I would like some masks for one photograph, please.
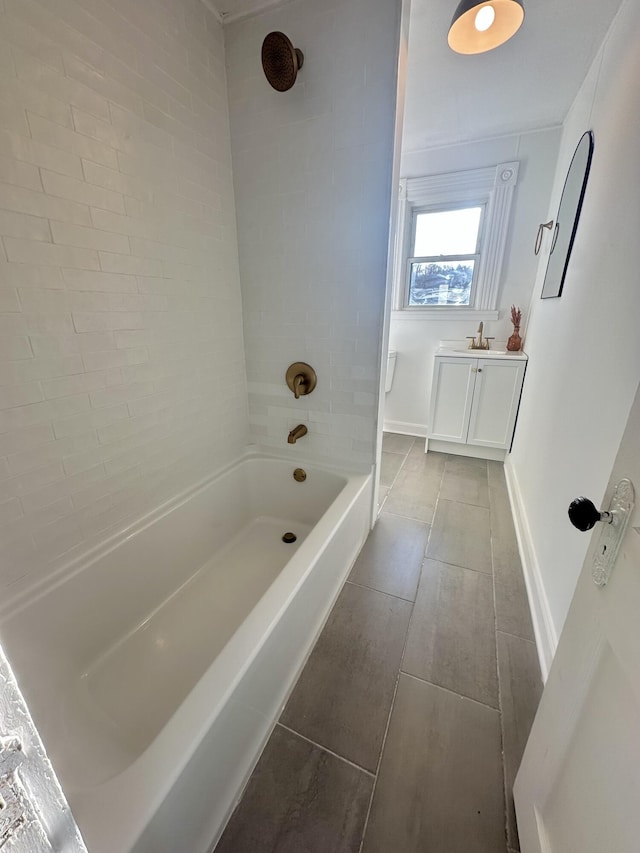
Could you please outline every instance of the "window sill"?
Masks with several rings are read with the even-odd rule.
[[[393,310],[391,313],[391,320],[410,321],[455,320],[461,321],[478,320],[495,320],[499,319],[499,310],[485,310],[458,308],[420,308],[416,307],[399,310]]]

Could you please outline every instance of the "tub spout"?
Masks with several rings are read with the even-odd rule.
[[[300,424],[290,431],[288,435],[288,443],[293,444],[300,438],[307,434],[308,431],[306,425]]]

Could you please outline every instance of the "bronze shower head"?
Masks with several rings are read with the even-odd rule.
[[[262,65],[267,80],[272,87],[278,91],[285,92],[292,88],[296,80],[298,71],[302,68],[304,60],[302,51],[295,48],[289,38],[283,32],[275,31],[270,33],[265,37],[262,47]]]

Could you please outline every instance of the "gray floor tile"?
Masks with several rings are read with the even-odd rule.
[[[490,488],[497,488],[506,492],[506,481],[504,471],[504,463],[492,460],[487,460],[487,465],[488,483]]]
[[[441,499],[445,499],[482,506],[489,507],[488,483],[487,476],[486,461],[456,456],[449,456],[445,465],[444,473],[440,495]]]
[[[400,434],[384,432],[383,435],[383,451],[407,454],[412,447],[416,439],[412,436]]]
[[[382,512],[369,536],[353,568],[348,580],[355,583],[413,601],[415,597],[429,534],[429,525],[420,522]]]
[[[495,598],[496,620],[498,630],[532,641],[535,639],[533,626],[526,588],[523,582],[512,582],[505,584],[495,581]]]
[[[424,441],[421,439],[417,439],[407,456],[403,467],[407,470],[419,473],[430,473],[439,472],[441,476],[448,456],[448,454],[430,451],[427,453],[424,452]]]
[[[489,575],[426,559],[423,567],[418,593],[410,625],[402,667],[403,671],[496,708],[498,704],[495,627],[492,580]]]
[[[466,466],[476,466],[486,472],[487,470],[487,460],[483,458],[454,453],[448,453],[448,459],[453,461],[458,460]]]
[[[504,755],[507,809],[507,821],[508,843],[513,849],[519,849],[512,793],[513,785],[540,698],[542,690],[542,682],[535,643],[498,631],[497,638],[499,684],[502,713],[502,731]]]
[[[492,486],[489,490],[491,509],[491,535],[492,557],[495,582],[496,614],[498,630],[532,640],[534,635],[527,595],[509,501],[506,491]]]
[[[398,598],[352,584],[346,584],[283,712],[281,722],[313,741],[371,771],[376,769],[396,682],[412,605]]]
[[[496,580],[506,584],[514,578],[522,577],[519,553],[511,509],[507,493],[498,488],[490,487],[489,492],[491,515],[490,519],[493,563]]]
[[[490,533],[490,514],[487,508],[440,499],[434,519],[427,552],[427,556],[433,559],[487,573],[492,573]]]
[[[405,458],[403,454],[383,451],[381,460],[380,483],[384,486],[391,486]]]
[[[364,842],[363,853],[469,853],[505,853],[500,726],[498,712],[471,700],[405,675],[401,675]]]
[[[446,455],[442,454],[424,454],[421,449],[418,455],[414,448],[408,455],[394,482],[385,507],[386,511],[428,523],[432,521],[440,488]]]
[[[266,747],[241,801],[216,848],[216,853],[327,853],[358,853],[373,782],[372,777],[277,725]]]

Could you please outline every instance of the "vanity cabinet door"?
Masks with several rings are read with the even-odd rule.
[[[477,359],[437,356],[435,360],[435,365],[431,398],[429,428],[428,438],[453,442],[466,443],[476,373]]]
[[[525,362],[495,359],[478,359],[477,366],[467,443],[501,449],[508,449],[511,444],[524,376]]]

